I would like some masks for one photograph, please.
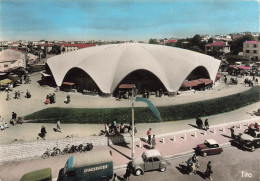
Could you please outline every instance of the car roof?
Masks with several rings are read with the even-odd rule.
[[[206,139],[207,142],[212,145],[215,144],[219,144],[213,139]]]
[[[153,149],[151,150],[147,150],[145,153],[147,157],[160,156],[162,156],[160,152],[158,151],[160,150]]]

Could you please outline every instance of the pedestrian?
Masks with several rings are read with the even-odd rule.
[[[132,172],[131,167],[129,162],[126,169],[126,171],[123,177],[124,177],[125,180],[129,180],[130,176]]]
[[[14,99],[17,99],[18,98],[17,93],[17,91],[15,91],[14,96],[15,94]]]
[[[10,123],[14,126],[16,123],[17,114],[14,112],[12,112],[12,117],[10,121]]]
[[[17,99],[20,99],[20,91],[18,89],[17,94]]]
[[[117,181],[118,180],[117,177],[116,173],[114,173],[113,181]]]
[[[105,134],[108,134],[109,129],[108,128],[108,123],[106,123],[104,124],[105,130]]]
[[[211,175],[213,173],[212,170],[211,161],[209,161],[207,165],[207,168],[204,174],[205,177],[210,179],[211,180],[212,180]]]
[[[258,80],[259,79],[255,78],[255,83],[258,84]]]
[[[227,82],[227,77],[225,77],[224,79],[225,85]]]
[[[30,92],[29,91],[28,89],[26,93],[26,98],[30,98],[31,96]]]
[[[118,133],[117,128],[117,124],[115,119],[113,122],[113,125],[114,133]]]
[[[67,105],[70,101],[70,95],[68,94],[66,98],[66,103]]]
[[[147,142],[149,144],[151,144],[151,128],[149,128],[149,130],[147,132],[148,139]]]
[[[22,81],[22,77],[20,77],[20,84],[24,83]]]
[[[60,124],[60,120],[58,120],[57,123],[57,130],[61,131]]]
[[[120,127],[120,133],[124,133],[124,126],[123,122],[121,122]]]
[[[45,126],[43,125],[41,128],[41,137],[45,140],[46,133],[47,133]]]
[[[52,96],[53,98],[53,103],[56,103],[56,96],[54,92]]]
[[[6,101],[11,100],[10,95],[8,90],[7,92],[7,96]]]
[[[234,131],[234,126],[230,127],[232,128],[229,128],[231,132],[231,137],[233,140],[235,136]]]
[[[204,123],[205,130],[207,131],[209,129],[209,125],[208,120],[207,118]]]
[[[151,142],[151,148],[154,149],[156,144],[155,135],[153,135]]]

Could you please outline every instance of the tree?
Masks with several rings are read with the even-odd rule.
[[[231,44],[231,49],[232,55],[238,55],[238,53],[243,51],[243,43],[246,41],[253,41],[254,39],[254,38],[251,34],[247,34],[243,36],[234,40]]]
[[[213,43],[213,39],[214,40],[212,37],[208,39],[208,43]]]
[[[149,42],[149,44],[158,44],[157,40],[155,39],[150,39]]]
[[[199,46],[199,45],[201,41],[201,36],[198,34],[196,34],[191,40],[192,47],[193,46]]]

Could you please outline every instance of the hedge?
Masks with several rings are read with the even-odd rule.
[[[200,116],[200,117],[218,114],[235,110],[244,106],[251,104],[260,100],[260,86],[255,86],[249,90],[244,92],[223,97],[197,102],[177,105],[157,107],[161,115],[163,121],[172,121],[190,119]],[[35,120],[35,122],[54,123],[58,120],[61,119],[63,123],[109,123],[113,120],[116,120],[120,122],[125,119],[128,123],[131,119],[131,108],[104,108],[100,109],[70,108],[47,108],[26,116],[25,115],[25,119],[30,120]],[[148,107],[136,107],[135,110],[135,120],[137,123],[141,123],[145,122],[148,123],[155,122],[159,122]]]

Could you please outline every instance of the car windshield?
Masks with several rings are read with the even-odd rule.
[[[206,147],[211,147],[210,143],[206,140],[205,139],[204,145],[208,146]]]
[[[256,134],[254,129],[246,129],[244,132],[244,133],[249,135],[253,137],[256,137]]]
[[[143,160],[145,161],[147,158],[144,152],[142,155]]]

